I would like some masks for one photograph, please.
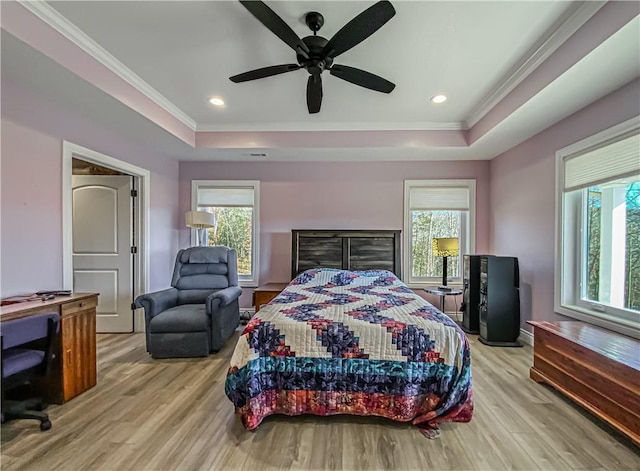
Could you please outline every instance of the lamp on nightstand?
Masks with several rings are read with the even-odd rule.
[[[438,289],[445,290],[450,290],[447,286],[447,258],[457,256],[459,255],[459,245],[458,238],[434,238],[432,241],[433,256],[443,257],[443,267],[442,284]]]
[[[188,211],[185,216],[185,222],[187,227],[196,229],[196,246],[206,246],[205,233],[205,229],[214,227],[216,223],[214,214],[203,211]]]

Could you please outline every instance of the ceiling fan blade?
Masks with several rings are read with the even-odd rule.
[[[322,100],[323,95],[322,88],[322,81],[321,77],[318,73],[317,75],[310,75],[308,80],[307,87],[307,100],[308,110],[310,114],[318,113],[320,111]]]
[[[394,8],[390,2],[386,0],[381,0],[358,15],[348,23],[333,36],[323,49],[323,56],[334,58],[350,49],[364,40],[374,33],[394,16],[396,12]]]
[[[308,58],[309,49],[299,37],[285,21],[263,2],[256,0],[240,0],[240,3],[257,19],[290,47]]]
[[[330,74],[332,75],[359,86],[384,93],[390,93],[395,88],[395,84],[379,76],[363,70],[343,65],[334,65],[330,70]]]
[[[253,70],[230,77],[230,80],[235,83],[244,82],[254,80],[297,70],[301,68],[301,66],[297,64],[286,64],[284,65],[280,65],[267,67]]]

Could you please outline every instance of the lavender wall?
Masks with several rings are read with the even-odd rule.
[[[566,318],[554,313],[554,256],[555,206],[555,151],[638,115],[640,99],[640,80],[637,79],[492,160],[490,166],[490,230],[491,236],[490,251],[498,255],[518,256],[520,265],[521,287],[522,327],[527,328],[526,320],[557,320]]]
[[[180,214],[189,211],[191,204],[191,181],[199,179],[260,180],[260,283],[275,282],[286,282],[290,280],[291,246],[290,230],[295,229],[403,229],[403,183],[405,179],[475,178],[477,182],[477,216],[476,243],[478,251],[486,251],[489,246],[489,161],[466,161],[462,162],[331,162],[327,163],[253,162],[180,162]],[[181,229],[180,244],[183,248],[189,245],[189,230]],[[245,288],[241,302],[243,306],[251,306],[251,290]]]
[[[62,141],[66,140],[147,169],[151,171],[150,229],[152,236],[150,244],[150,289],[159,289],[169,286],[178,239],[178,163],[169,159],[80,116],[69,110],[53,104],[9,81],[2,81],[1,163],[1,276],[0,293],[2,297],[42,289],[58,289],[62,287]]]

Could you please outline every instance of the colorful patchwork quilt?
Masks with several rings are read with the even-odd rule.
[[[254,430],[265,417],[274,414],[298,415],[302,414],[331,415],[335,414],[376,415],[399,421],[413,421],[426,436],[438,436],[438,423],[445,421],[469,422],[473,411],[470,350],[467,337],[452,320],[411,290],[390,271],[347,271],[332,269],[312,269],[299,274],[282,293],[259,311],[246,326],[235,348],[226,380],[225,391],[247,429]]]

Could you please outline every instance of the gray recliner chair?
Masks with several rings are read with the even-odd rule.
[[[135,307],[145,309],[146,337],[146,348],[153,358],[179,358],[205,356],[220,349],[233,333],[239,324],[240,319],[238,299],[242,291],[238,285],[237,250],[219,246],[214,247],[196,247],[180,250],[177,255],[172,281],[169,289],[139,296],[135,301]]]

